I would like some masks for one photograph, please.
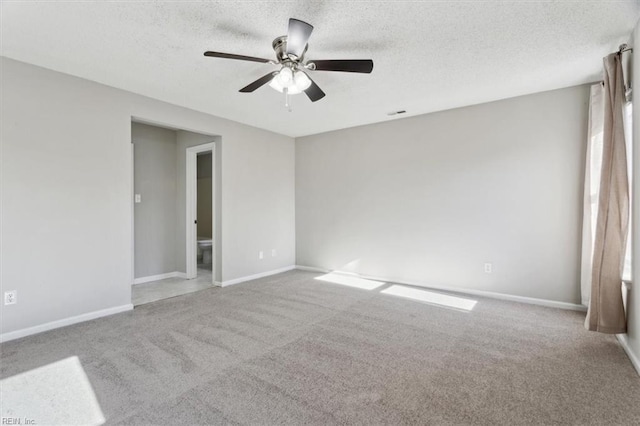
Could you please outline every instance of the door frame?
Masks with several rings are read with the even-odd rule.
[[[212,159],[212,204],[211,208],[212,214],[212,222],[211,226],[212,232],[212,251],[211,255],[212,259],[212,281],[215,285],[216,270],[217,266],[216,261],[216,244],[217,230],[215,226],[216,220],[216,183],[215,179],[216,175],[216,159],[215,142],[203,144],[186,148],[186,240],[186,279],[193,279],[197,277],[197,226],[196,222],[197,218],[197,154],[211,151]]]

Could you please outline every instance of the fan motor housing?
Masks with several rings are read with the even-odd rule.
[[[298,58],[289,56],[286,52],[287,46],[287,35],[281,36],[273,40],[272,45],[279,63],[287,62],[288,61],[292,61],[297,63],[301,63],[308,48],[308,44],[306,44],[302,55]]]

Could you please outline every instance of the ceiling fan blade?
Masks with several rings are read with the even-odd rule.
[[[279,72],[272,72],[268,74],[251,83],[238,91],[245,93],[249,93],[254,91],[264,85],[270,82],[278,73]]]
[[[315,70],[320,71],[337,71],[344,72],[367,73],[371,73],[373,68],[373,60],[312,60],[311,63],[315,64]]]
[[[287,48],[286,53],[293,55],[297,58],[301,58],[304,53],[308,41],[314,27],[306,22],[292,18],[290,18],[287,37]]]
[[[270,60],[266,59],[249,56],[239,55],[219,52],[207,51],[203,54],[209,57],[213,57],[229,59],[242,60],[255,62],[266,63],[272,62]]]
[[[314,81],[310,79],[311,81],[311,85],[304,91],[305,93],[313,103],[321,99],[325,96],[325,94]]]

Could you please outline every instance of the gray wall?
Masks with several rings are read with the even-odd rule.
[[[177,199],[176,184],[177,178],[176,131],[132,122],[132,140],[134,147],[134,192],[141,195],[142,202],[134,204],[135,278],[157,275],[176,271],[176,234],[177,214],[176,203]]]
[[[632,272],[634,281],[633,286],[628,295],[627,303],[628,315],[628,328],[627,337],[628,343],[637,360],[640,360],[640,165],[640,92],[637,87],[640,83],[640,52],[634,50],[632,62],[632,84],[634,88],[633,133],[633,156],[634,171],[632,189],[632,228]],[[637,49],[640,45],[640,22],[635,26],[632,45]]]
[[[212,238],[212,221],[213,217],[212,212],[212,154],[197,155],[197,236]]]
[[[581,86],[301,138],[296,140],[296,253],[298,265],[350,271],[367,275],[422,284],[487,291],[579,304],[579,277],[582,189],[588,108],[588,86]],[[493,274],[483,273],[484,262],[493,263]]]
[[[290,138],[60,73],[1,57],[1,98],[2,124],[0,131],[2,179],[0,183],[2,198],[0,237],[2,264],[0,275],[2,291],[18,290],[18,305],[3,306],[0,332],[5,333],[97,311],[127,306],[131,303],[131,282],[133,277],[131,120],[140,121],[207,134],[219,135],[225,147],[219,149],[221,197],[221,244],[219,268],[223,281],[293,265],[295,260],[294,201],[294,140]],[[258,260],[257,252],[273,248],[278,249],[278,257]]]
[[[210,153],[197,154],[197,179],[206,178],[212,178],[212,154]]]

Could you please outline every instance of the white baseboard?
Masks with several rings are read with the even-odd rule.
[[[170,278],[179,278],[186,279],[186,273],[182,272],[174,271],[173,272],[137,278],[133,279],[133,285],[135,285],[155,281]]]
[[[296,269],[313,272],[322,273],[327,273],[331,272],[346,275],[356,276],[361,278],[391,283],[396,283],[450,292],[503,300],[537,305],[562,309],[580,311],[586,311],[587,307],[583,305],[557,301],[520,296],[472,289],[447,286],[438,286],[415,281],[402,280],[371,276],[347,272],[336,271],[332,271],[322,268],[296,265]]]
[[[281,268],[252,275],[238,278],[221,282],[219,286],[224,287],[231,285],[253,280],[273,275],[285,272],[296,269],[295,265],[285,267]]]
[[[0,343],[9,341],[58,328],[86,321],[119,313],[134,309],[132,304],[125,305],[109,308],[91,312],[55,321],[6,333],[0,334]]]
[[[629,358],[639,376],[640,374],[640,357],[634,353],[628,343],[627,336],[626,334],[617,334],[616,337]]]
[[[304,266],[300,265],[296,265],[295,269],[305,271],[323,273],[328,273],[332,271],[326,269],[314,267]]]

